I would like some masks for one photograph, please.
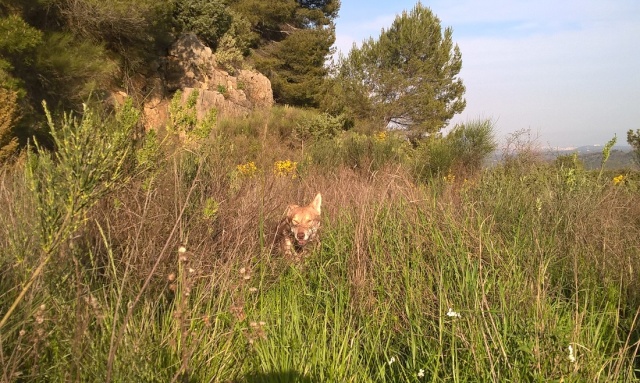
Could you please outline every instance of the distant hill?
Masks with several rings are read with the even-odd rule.
[[[564,155],[570,155],[574,153],[578,153],[578,158],[584,165],[585,169],[590,170],[600,169],[602,158],[603,145],[586,146],[565,148],[545,148],[541,150],[543,158],[549,161],[553,161],[558,157]],[[608,161],[605,165],[605,170],[640,170],[640,166],[636,163],[631,147],[624,145],[617,145],[612,148]],[[501,162],[504,154],[497,150],[488,160],[486,164],[489,166],[493,166]]]
[[[546,157],[551,160],[556,158],[561,155],[569,155],[575,152],[578,152],[578,158],[583,162],[585,169],[590,170],[599,169],[602,161],[602,155],[603,145],[592,145],[590,146],[583,146],[574,148],[554,149],[548,149]],[[640,170],[640,168],[634,159],[632,148],[626,145],[617,145],[612,148],[608,161],[605,165],[605,169],[610,170],[632,169],[636,170]]]

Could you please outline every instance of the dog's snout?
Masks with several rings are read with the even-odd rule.
[[[296,235],[297,238],[300,239],[304,239],[305,237],[305,233],[303,232],[298,232]]]

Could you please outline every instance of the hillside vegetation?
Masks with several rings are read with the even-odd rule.
[[[515,134],[508,141],[499,164],[483,167],[496,147],[491,120],[468,121],[444,135],[440,131],[465,107],[461,52],[435,15],[420,3],[397,17],[389,29],[327,66],[340,2],[333,0],[138,0],[0,0],[0,246],[0,382],[435,382],[446,381],[627,382],[640,380],[640,201],[638,172],[606,169],[615,139],[604,146],[598,168],[588,171],[576,156],[564,156],[553,162],[541,161],[534,144]],[[179,88],[169,103],[166,122],[159,130],[144,130],[144,101],[154,89],[146,80],[162,71],[168,46],[185,32],[195,34],[214,51],[217,64],[230,73],[251,66],[269,77],[277,105],[231,118],[212,108],[198,118],[196,89],[183,99]],[[289,204],[307,204],[319,192],[323,194],[321,245],[295,260],[280,253],[275,242],[277,226]],[[104,102],[112,92],[130,95],[115,106]],[[640,143],[639,134],[629,133],[629,143]]]
[[[131,138],[139,114],[129,103],[109,119],[86,109],[82,119],[51,120],[49,126],[58,151],[33,153],[1,174],[0,240],[1,381],[383,382],[428,381],[629,381],[638,380],[640,230],[637,174],[587,172],[567,164],[558,166],[534,160],[526,144],[511,152],[501,165],[483,171],[476,162],[492,151],[491,125],[472,121],[444,139],[415,146],[389,132],[370,136],[333,130],[327,115],[283,106],[240,119],[185,125],[175,118],[166,136],[150,135],[134,147]],[[286,259],[273,247],[274,229],[288,203],[308,203],[317,191],[323,193],[322,245],[299,262]]]
[[[162,77],[167,69],[168,49],[183,34],[192,33],[214,51],[218,65],[230,73],[245,68],[255,68],[270,78],[276,102],[299,106],[319,107],[324,79],[329,70],[325,65],[335,39],[333,20],[338,16],[339,0],[278,0],[270,2],[253,0],[2,0],[0,6],[0,90],[10,92],[16,113],[12,114],[12,127],[7,131],[0,130],[0,150],[4,147],[6,138],[16,138],[23,146],[35,134],[43,145],[51,146],[41,102],[45,99],[54,115],[73,110],[80,115],[86,102],[105,107],[105,102],[113,92],[124,92],[132,96],[137,106],[159,90],[155,78]]]

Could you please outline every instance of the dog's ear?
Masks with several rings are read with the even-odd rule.
[[[310,206],[314,208],[320,215],[321,212],[321,208],[322,198],[320,193],[319,192],[311,203]]]
[[[292,218],[292,214],[293,210],[299,207],[298,205],[292,204],[293,205],[288,205],[285,212],[285,216],[288,218]]]

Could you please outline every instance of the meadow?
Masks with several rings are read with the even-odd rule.
[[[490,168],[479,166],[490,145],[486,122],[470,122],[463,139],[439,138],[414,146],[393,132],[340,131],[339,121],[310,111],[281,107],[233,120],[210,117],[200,122],[186,109],[175,108],[168,131],[141,136],[138,131],[139,112],[127,104],[109,120],[88,112],[80,119],[51,117],[50,126],[57,151],[34,150],[0,172],[0,381],[9,382],[630,382],[640,380],[640,177],[634,172],[585,171],[575,160],[552,163],[539,160],[531,143],[511,140],[501,163]],[[299,262],[285,258],[274,249],[274,229],[289,203],[308,203],[318,191],[323,194],[322,245]],[[482,139],[469,141],[475,131]]]

